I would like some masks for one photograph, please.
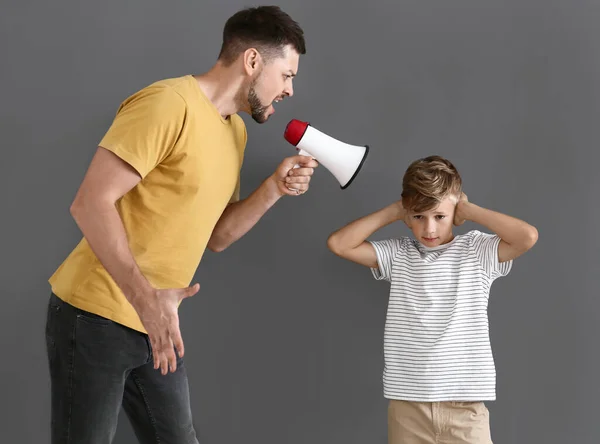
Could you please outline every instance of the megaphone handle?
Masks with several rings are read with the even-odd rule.
[[[299,149],[298,151],[298,155],[305,156],[312,156],[311,154],[307,152],[302,149]],[[300,167],[297,163],[293,168],[298,168]]]

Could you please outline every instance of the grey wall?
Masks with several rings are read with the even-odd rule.
[[[441,1],[387,1],[291,0],[279,3],[305,27],[309,52],[301,61],[294,99],[282,103],[269,123],[260,127],[248,119],[249,145],[243,171],[243,196],[256,187],[292,149],[281,137],[289,118],[305,119],[328,134],[354,144],[370,143],[372,151],[362,173],[350,189],[342,191],[327,170],[320,167],[308,195],[282,200],[251,233],[222,254],[207,253],[196,275],[202,291],[183,305],[181,313],[196,424],[204,443],[386,443],[386,405],[381,388],[383,326],[388,286],[371,278],[369,271],[336,258],[326,250],[325,240],[332,230],[399,197],[402,172],[415,157],[436,153],[450,157],[461,171],[469,198],[478,204],[521,217],[539,227],[540,239],[534,250],[517,261],[509,277],[495,282],[490,305],[491,332],[498,373],[498,401],[489,404],[495,443],[593,444],[599,440],[600,361],[596,342],[600,332],[600,302],[598,298],[598,155],[600,98],[600,3],[589,0]],[[0,442],[48,443],[49,389],[43,333],[49,288],[46,280],[81,237],[67,210],[93,153],[122,98],[157,79],[204,71],[215,61],[223,22],[245,1],[107,0],[101,2],[22,0],[4,1],[0,18],[0,129],[2,148],[0,167],[2,309],[0,313],[0,335],[2,339]],[[116,443],[132,443],[132,432],[123,415]],[[409,233],[403,225],[385,229],[375,237]]]

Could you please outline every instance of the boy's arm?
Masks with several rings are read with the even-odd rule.
[[[327,242],[328,248],[336,255],[356,263],[372,268],[378,268],[376,251],[372,245],[365,240],[378,230],[389,224],[399,220],[404,219],[405,212],[400,201],[398,201],[383,208],[371,214],[358,219],[348,224],[330,235]]]
[[[466,220],[470,220],[483,226],[497,234],[501,239],[498,248],[498,259],[500,263],[512,260],[522,255],[534,246],[538,238],[538,233],[536,228],[524,221],[517,218],[478,206],[468,201],[466,195],[463,194],[457,205],[455,217],[455,224],[460,225]]]

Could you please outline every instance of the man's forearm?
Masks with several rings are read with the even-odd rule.
[[[251,194],[245,199],[231,204],[226,208],[215,227],[211,236],[208,246],[212,251],[218,252],[223,250],[239,239],[252,229],[261,218],[282,196],[278,190],[274,179],[272,176],[267,179]]]
[[[511,216],[478,206],[470,202],[461,202],[461,212],[463,217],[487,228],[495,233],[503,240],[510,245],[519,246],[528,246],[537,239],[537,229],[526,222]]]
[[[152,286],[144,276],[135,261],[129,246],[125,230],[122,221],[114,204],[107,202],[75,203],[71,208],[71,213],[95,255],[123,292],[129,302],[134,302],[141,296],[152,290]]]
[[[349,250],[357,247],[374,233],[385,226],[404,218],[404,212],[399,203],[394,203],[375,212],[351,222],[330,235],[328,242],[329,248],[335,251]]]

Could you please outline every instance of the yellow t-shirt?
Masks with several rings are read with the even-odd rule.
[[[143,180],[117,202],[117,209],[122,219],[132,253],[143,274],[155,288],[178,288],[189,286],[200,262],[214,227],[228,203],[239,199],[239,179],[247,137],[245,124],[237,113],[225,120],[200,89],[195,78],[187,76],[159,81],[138,91],[122,103],[112,124],[99,145],[114,153],[138,171]],[[94,254],[84,237],[49,279],[53,292],[69,304],[110,319],[138,331],[145,332],[136,312]]]

